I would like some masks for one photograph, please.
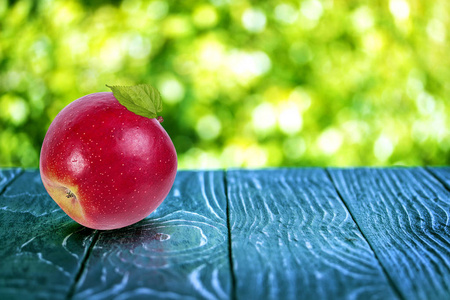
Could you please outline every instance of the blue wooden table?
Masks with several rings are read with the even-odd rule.
[[[174,186],[165,202],[148,218],[130,227],[111,231],[97,231],[82,227],[67,217],[46,193],[37,170],[0,169],[0,299],[450,299],[450,167],[437,168],[387,168],[327,169],[317,168],[209,171],[179,171]]]

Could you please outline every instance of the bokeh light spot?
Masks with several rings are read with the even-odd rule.
[[[202,66],[203,67],[210,70],[216,70],[222,66],[225,58],[224,47],[220,43],[213,41],[206,41],[201,47],[199,51],[199,56]]]
[[[403,20],[408,19],[410,12],[410,8],[408,2],[405,0],[390,0],[389,3],[389,7],[390,11],[394,17],[398,20]]]
[[[300,131],[303,124],[303,120],[298,107],[294,102],[288,102],[280,104],[279,110],[280,109],[278,118],[278,122],[280,130],[284,133],[290,135],[294,134]]]
[[[28,116],[29,112],[29,108],[25,100],[19,97],[14,96],[6,94],[0,100],[0,116],[8,119],[15,125],[19,125],[23,124],[26,120]]]
[[[245,156],[246,158],[245,163],[245,167],[249,167],[253,168],[257,167],[261,167],[265,166],[268,158],[265,150],[258,146],[254,145],[249,147],[248,147],[245,152]]]
[[[128,53],[132,58],[137,59],[144,59],[144,58],[148,57],[151,51],[151,44],[149,40],[150,39],[144,38],[140,35],[136,34],[136,35],[126,39],[126,44],[128,51]]]
[[[187,36],[193,32],[193,31],[192,25],[188,17],[183,15],[176,15],[168,17],[164,20],[163,28],[164,32],[167,37],[174,38],[179,38]]]
[[[381,162],[383,162],[389,159],[389,158],[392,154],[394,150],[394,146],[392,142],[388,137],[384,135],[380,135],[380,137],[375,141],[373,150],[374,152],[375,157]]]
[[[362,39],[363,39],[363,48],[365,52],[370,54],[375,55],[381,51],[384,45],[384,41],[383,36],[379,33],[375,31],[370,31],[364,35]]]
[[[173,78],[168,78],[166,79],[165,79],[160,83],[159,88],[161,94],[164,102],[170,103],[172,104],[176,103],[180,101],[184,98],[185,92],[184,86],[177,79]]]
[[[104,71],[116,71],[121,68],[123,60],[124,55],[122,48],[120,47],[121,43],[117,38],[109,38],[102,46],[100,50],[99,57],[98,57],[101,64],[99,67]]]
[[[197,7],[196,8],[193,13],[193,20],[195,25],[201,28],[207,28],[212,27],[216,25],[218,21],[218,15],[216,10],[213,6],[209,5],[201,5]]]
[[[298,10],[292,5],[288,3],[283,3],[276,6],[275,9],[274,15],[278,22],[285,24],[293,24],[298,18]]]
[[[244,12],[242,16],[242,23],[245,29],[251,32],[255,32],[256,33],[260,32],[264,30],[266,25],[266,16],[264,12],[262,10],[254,8],[249,8],[244,11]]]
[[[359,8],[352,14],[352,18],[353,26],[357,32],[363,32],[373,27],[374,23],[374,19],[370,8],[366,6],[363,6]]]
[[[264,102],[255,108],[252,113],[252,124],[255,131],[264,133],[270,131],[275,128],[276,122],[276,114],[273,105],[267,102]]]
[[[150,18],[158,20],[164,18],[167,14],[169,10],[169,6],[167,2],[165,1],[153,1],[148,4],[147,9],[147,14]]]
[[[446,28],[444,24],[440,20],[436,19],[431,19],[433,20],[430,20],[426,28],[426,31],[429,37],[433,40],[439,43],[444,43],[446,39]]]
[[[429,93],[421,92],[416,99],[416,104],[419,112],[423,115],[430,115],[434,112],[435,108],[435,100],[432,95],[428,94]]]
[[[318,146],[322,153],[326,154],[327,155],[331,155],[337,152],[342,145],[343,141],[343,137],[342,133],[338,130],[334,128],[331,128],[327,129],[319,136],[318,141]]]
[[[284,141],[283,145],[283,149],[284,155],[290,159],[294,159],[295,160],[301,158],[306,151],[306,144],[303,138],[302,138],[298,136],[294,136],[289,138]]]
[[[247,80],[251,79],[257,76],[262,75],[270,70],[271,66],[271,61],[269,57],[263,51],[258,51],[250,53],[235,50],[230,53],[229,58],[229,63],[228,65],[231,69],[240,79]]]
[[[289,95],[289,99],[287,100],[294,102],[298,108],[301,112],[308,110],[311,105],[311,100],[312,102],[310,95],[300,87],[295,87]]]
[[[304,0],[301,4],[301,12],[306,18],[314,21],[319,20],[323,13],[323,7],[320,1],[316,0]]]
[[[202,117],[201,117],[197,123],[196,128],[197,133],[200,137],[201,138],[205,140],[210,140],[214,139],[218,137],[221,131],[222,126],[220,120],[214,115],[207,115]]]

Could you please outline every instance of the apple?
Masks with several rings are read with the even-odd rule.
[[[133,224],[145,218],[163,202],[172,187],[177,171],[177,156],[173,143],[161,124],[162,117],[156,118],[156,113],[162,109],[159,91],[145,84],[132,87],[110,87],[114,92],[100,92],[84,96],[72,102],[59,113],[51,124],[43,141],[40,158],[40,173],[45,188],[54,201],[75,221],[87,227],[102,230],[116,229]]]

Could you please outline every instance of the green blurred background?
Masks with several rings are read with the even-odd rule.
[[[160,89],[164,101],[163,124],[177,148],[180,168],[264,167],[269,166],[327,166],[448,165],[450,161],[449,115],[450,77],[450,0],[389,0],[367,1],[355,0],[182,1],[142,0],[104,1],[8,1],[0,0],[0,166],[37,167],[41,143],[48,127],[58,112],[70,102],[86,94],[108,90],[105,85],[149,83]]]

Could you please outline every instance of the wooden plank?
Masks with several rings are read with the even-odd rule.
[[[245,170],[227,171],[227,179],[231,233],[233,266],[236,280],[236,299],[344,299],[365,298],[393,299],[397,298],[372,251],[355,224],[323,169],[278,169],[257,171]]]
[[[393,169],[338,169],[330,170],[331,176],[355,220],[375,252],[377,256],[404,299],[450,299],[450,192],[443,187],[436,179],[423,169],[419,168],[397,168]]]
[[[40,179],[39,172],[35,170],[25,172],[6,187],[0,197],[0,239],[2,243],[0,249],[0,294],[2,299],[62,299],[66,297],[74,280],[92,238],[92,230],[88,230],[71,220],[55,203],[47,194]],[[2,171],[2,176],[6,173]]]
[[[448,189],[450,189],[450,167],[428,167],[427,170],[431,172],[434,176],[438,178],[438,180],[442,182],[447,188]]]
[[[74,299],[109,299],[114,295],[118,299],[138,298],[147,299],[228,299],[231,287],[231,276],[229,264],[228,241],[228,233],[226,219],[226,200],[224,186],[223,172],[203,171],[179,171],[171,192],[159,208],[146,219],[136,224],[123,229],[101,232],[75,291]]]

